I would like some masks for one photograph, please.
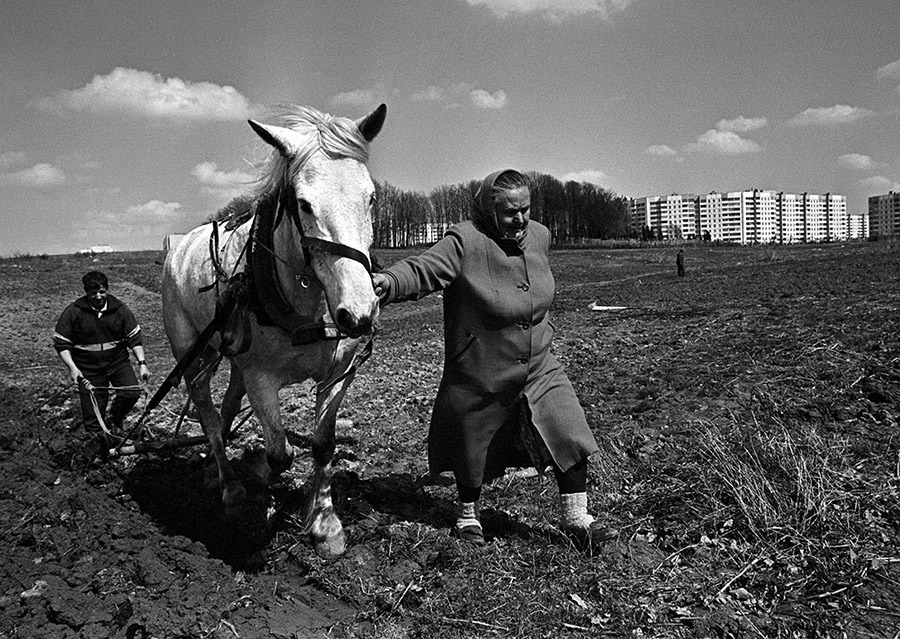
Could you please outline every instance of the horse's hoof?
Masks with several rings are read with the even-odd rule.
[[[240,482],[236,481],[233,481],[226,483],[222,493],[222,501],[224,506],[231,507],[239,505],[245,501],[247,496],[246,490]]]
[[[286,446],[284,457],[279,458],[273,457],[268,457],[267,459],[268,465],[271,471],[275,476],[279,476],[290,468],[293,462],[295,449],[288,443]]]
[[[320,558],[327,559],[333,559],[343,554],[346,549],[346,538],[343,529],[336,535],[318,540],[314,540],[315,552]]]

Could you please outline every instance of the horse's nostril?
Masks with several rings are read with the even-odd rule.
[[[335,320],[338,327],[342,332],[352,337],[358,337],[372,333],[372,319],[368,317],[360,319],[342,307],[337,312],[335,316]]]
[[[344,308],[340,308],[337,312],[335,318],[337,324],[340,329],[349,333],[351,329],[355,329],[357,322],[352,314]]]

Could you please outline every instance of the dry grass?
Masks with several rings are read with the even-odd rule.
[[[855,475],[848,454],[849,444],[844,437],[825,438],[821,433],[807,425],[799,425],[796,432],[791,432],[784,423],[776,423],[769,432],[757,422],[748,425],[734,422],[725,426],[698,423],[699,467],[707,470],[697,478],[704,492],[714,503],[732,507],[753,540],[766,543],[787,536],[803,538],[820,534],[824,531],[846,532],[846,520],[839,514],[858,511],[859,494],[846,484]]]

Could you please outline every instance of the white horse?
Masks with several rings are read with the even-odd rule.
[[[192,230],[166,257],[162,285],[164,324],[175,358],[181,360],[216,315],[217,298],[234,274],[243,273],[250,284],[249,350],[229,357],[231,373],[219,415],[210,396],[210,362],[216,363],[219,335],[214,336],[201,357],[185,370],[184,376],[215,460],[226,506],[238,503],[247,495],[226,458],[224,443],[245,393],[263,429],[268,468],[263,470],[265,480],[289,468],[295,452],[287,442],[278,397],[280,388],[311,378],[317,383],[315,429],[311,444],[315,467],[306,527],[320,556],[333,557],[345,551],[345,536],[331,500],[331,462],[335,447],[335,422],[339,405],[354,376],[358,349],[372,329],[380,308],[372,284],[369,257],[375,189],[367,167],[368,144],[381,130],[387,111],[383,104],[359,120],[331,116],[308,107],[290,107],[271,125],[249,120],[254,131],[273,148],[261,171],[254,193],[258,203],[254,216],[229,232],[209,223]]]

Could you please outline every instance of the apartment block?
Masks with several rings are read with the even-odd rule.
[[[849,239],[854,240],[864,239],[869,237],[869,224],[868,215],[852,214],[848,218],[848,229]]]
[[[770,190],[753,189],[733,192],[713,192],[704,195],[678,194],[645,197],[628,200],[631,222],[635,228],[650,228],[654,237],[662,239],[701,239],[743,244],[756,243],[786,243],[846,240],[850,238],[850,221],[847,211],[845,196],[833,194],[793,194]]]
[[[900,236],[900,194],[892,191],[886,194],[868,197],[868,220],[870,236],[880,238]]]

